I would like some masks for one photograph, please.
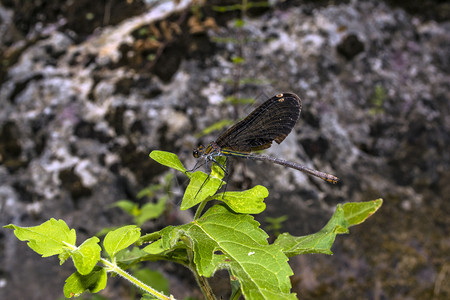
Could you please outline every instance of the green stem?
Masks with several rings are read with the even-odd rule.
[[[202,201],[199,205],[194,216],[194,220],[197,220],[200,216],[205,206],[208,201],[204,200],[206,201]]]
[[[145,284],[122,269],[115,264],[114,264],[107,260],[103,258],[100,258],[101,262],[108,267],[107,271],[109,272],[113,272],[119,275],[141,289],[159,299],[164,300],[170,300],[175,299],[171,296],[169,297],[155,290],[149,286]]]
[[[240,287],[239,290],[236,291],[230,298],[230,300],[238,300],[242,294],[242,290]]]
[[[199,274],[196,269],[195,265],[190,268],[193,273],[197,283],[202,291],[202,292],[206,299],[211,300],[216,300],[216,298],[208,281],[207,278],[204,277],[200,275]]]
[[[185,250],[187,250],[187,254],[189,262],[190,262],[188,267],[192,272],[195,278],[197,283],[206,299],[211,300],[216,300],[216,298],[206,278],[200,275],[197,270],[196,266],[194,262],[194,254],[192,250],[192,243],[190,239],[185,236],[184,236],[180,239],[189,247]],[[203,202],[206,203],[206,201]]]

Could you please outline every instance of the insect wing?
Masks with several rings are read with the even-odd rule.
[[[217,145],[224,149],[248,153],[252,151],[260,150],[269,148],[274,140],[280,144],[290,132],[296,123],[300,115],[301,109],[301,100],[297,95],[290,93],[282,93],[271,98],[259,106],[244,119],[234,125],[222,134],[216,141]]]

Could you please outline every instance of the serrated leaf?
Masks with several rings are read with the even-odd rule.
[[[98,266],[96,266],[91,273],[86,275],[82,275],[77,272],[73,273],[65,282],[64,289],[64,294],[66,298],[77,297],[87,290],[92,293],[96,293],[105,288],[107,281],[107,275],[106,270]]]
[[[24,241],[28,241],[28,246],[43,257],[47,257],[63,253],[67,249],[69,244],[75,246],[76,238],[76,233],[74,229],[70,230],[66,223],[62,220],[56,220],[52,218],[38,226],[30,227],[21,227],[11,224],[4,226],[6,228],[14,229],[14,233],[19,240]]]
[[[344,215],[349,225],[349,227],[355,225],[359,224],[365,221],[369,217],[373,214],[381,207],[383,200],[381,199],[371,201],[363,202],[356,202],[346,203],[343,205]]]
[[[331,249],[337,234],[345,234],[349,232],[348,227],[361,223],[376,211],[382,205],[382,199],[367,202],[349,203],[343,205],[338,205],[335,212],[330,220],[324,228],[318,232],[307,236],[297,237],[291,235],[287,233],[281,234],[274,243],[280,246],[285,254],[289,257],[301,254],[312,253],[332,254]]]
[[[156,161],[161,164],[185,173],[186,171],[185,167],[183,165],[176,155],[172,153],[163,151],[161,151],[155,150],[151,152],[149,156]]]
[[[124,226],[120,228],[110,232],[106,235],[103,243],[105,250],[109,255],[113,259],[118,252],[126,248],[138,240],[140,236],[140,228],[138,228],[134,225],[127,225],[129,226]]]
[[[290,294],[291,287],[289,277],[293,274],[287,262],[287,258],[282,252],[280,247],[276,245],[269,245],[267,241],[268,235],[258,227],[259,223],[250,216],[231,212],[221,205],[216,205],[208,210],[201,218],[189,224],[169,228],[160,232],[162,237],[161,247],[165,249],[172,247],[182,240],[188,239],[192,246],[194,254],[194,261],[198,272],[201,276],[210,277],[219,269],[228,269],[231,273],[241,284],[243,295],[248,299],[269,299],[276,295],[276,299],[296,299],[295,294]]]
[[[313,253],[332,254],[330,249],[334,241],[337,234],[348,233],[348,223],[345,219],[343,210],[341,205],[338,205],[336,210],[332,217],[324,228],[317,233],[305,236],[297,237],[293,236],[288,233],[284,233],[278,236],[274,244],[278,245],[282,248],[284,253],[289,257],[301,254]]]
[[[220,179],[210,175],[208,176],[205,172],[197,171],[192,174],[190,182],[183,197],[183,199],[180,208],[181,210],[185,210],[190,208],[203,201],[207,198],[215,194],[224,182]]]
[[[217,194],[215,197],[217,200],[222,201],[228,205],[233,211],[237,213],[254,214],[258,214],[262,212],[266,207],[265,203],[263,202],[265,198],[267,198],[269,194],[267,189],[263,186],[258,185],[249,190],[238,192],[228,192]]]
[[[101,248],[98,244],[100,240],[96,237],[92,237],[86,241],[75,250],[72,253],[72,257],[75,266],[78,272],[82,275],[86,275],[90,273],[98,262],[100,258]]]

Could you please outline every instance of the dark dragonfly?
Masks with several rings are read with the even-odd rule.
[[[214,162],[221,166],[216,160],[217,156],[234,157],[239,157],[263,161],[269,161],[284,166],[295,169],[320,178],[331,183],[336,183],[340,180],[336,176],[312,169],[306,167],[302,165],[267,155],[259,155],[253,154],[250,152],[266,149],[271,147],[273,141],[280,144],[291,131],[299,118],[302,106],[300,98],[296,95],[292,93],[282,93],[274,96],[259,106],[244,119],[240,121],[219,136],[217,140],[210,143],[206,148],[200,146],[192,152],[195,158],[204,158],[207,165],[209,161]]]

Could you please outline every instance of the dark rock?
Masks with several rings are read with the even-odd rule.
[[[350,34],[343,39],[339,45],[338,43],[337,49],[338,53],[345,57],[348,61],[354,57],[360,53],[364,51],[364,45],[358,38],[355,34]]]

